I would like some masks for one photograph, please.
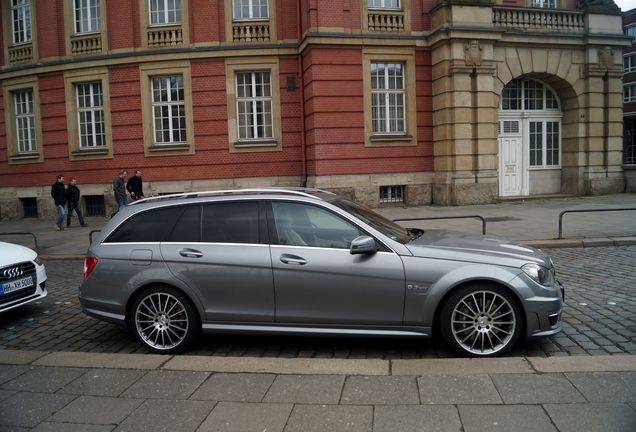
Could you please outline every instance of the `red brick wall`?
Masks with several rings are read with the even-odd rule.
[[[139,0],[108,0],[107,5],[108,13],[108,17],[107,21],[108,29],[109,49],[114,50],[135,47],[140,47],[140,29]]]
[[[197,43],[213,41],[218,41],[224,39],[224,24],[222,25],[224,19],[223,10],[223,0],[189,0],[189,14],[191,31],[190,38],[192,43]]]
[[[44,58],[60,56],[64,54],[64,22],[63,5],[62,1],[54,0],[39,0],[36,5],[36,15],[31,25],[37,25],[38,58],[42,59]]]
[[[432,106],[431,61],[429,52],[418,52],[416,56],[417,104],[418,127],[417,132],[417,147],[365,147],[362,69],[362,57],[360,49],[312,49],[305,58],[306,114],[308,169],[310,175],[356,174],[429,171],[433,169],[432,126]]]

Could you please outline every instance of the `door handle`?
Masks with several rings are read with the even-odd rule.
[[[300,257],[294,255],[284,254],[280,256],[280,261],[286,264],[295,265],[304,265],[308,262],[306,260]]]
[[[200,258],[204,255],[201,252],[193,249],[183,249],[179,251],[179,254],[183,257],[196,258]]]

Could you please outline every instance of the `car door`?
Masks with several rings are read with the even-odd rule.
[[[271,253],[276,299],[276,321],[282,323],[307,323],[337,325],[398,325],[402,323],[404,302],[405,280],[403,265],[399,256],[392,252],[380,251],[371,255],[351,255],[349,249],[352,240],[365,233],[358,227],[339,215],[325,208],[306,203],[278,201],[273,201],[269,210],[270,239],[272,237]]]
[[[162,254],[173,274],[197,291],[204,305],[206,321],[270,322],[274,320],[274,294],[271,261],[265,226],[265,216],[257,201],[237,201],[235,202],[211,203],[188,207],[167,240],[161,243]]]

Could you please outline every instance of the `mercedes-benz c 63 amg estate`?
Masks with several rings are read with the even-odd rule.
[[[405,228],[364,207],[329,192],[312,189],[253,189],[204,192],[149,198],[121,208],[95,238],[86,254],[84,280],[78,293],[84,311],[93,317],[129,326],[142,344],[155,353],[174,353],[184,350],[200,332],[365,335],[429,337],[439,333],[450,347],[461,355],[476,356],[502,355],[521,339],[552,335],[560,331],[563,294],[552,261],[538,250],[489,236],[472,237],[459,233]]]

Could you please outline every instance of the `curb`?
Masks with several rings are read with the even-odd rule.
[[[0,364],[9,365],[119,369],[201,371],[235,373],[264,373],[306,375],[324,375],[405,376],[435,375],[439,376],[456,375],[461,376],[481,374],[532,374],[578,372],[636,372],[636,355],[576,356],[564,357],[452,358],[417,359],[409,360],[296,358],[259,357],[255,358],[177,355],[98,353],[0,350]]]

